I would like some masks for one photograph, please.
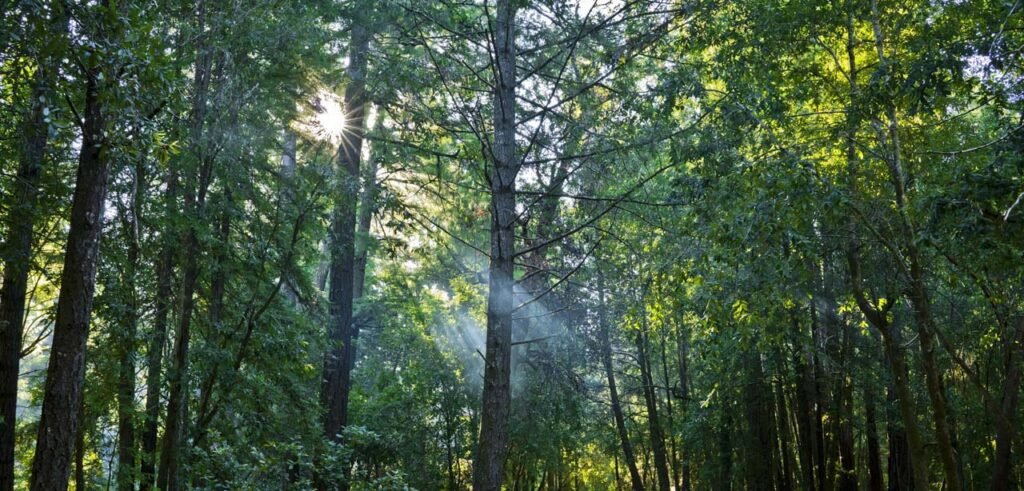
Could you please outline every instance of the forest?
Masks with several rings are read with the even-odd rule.
[[[1024,77],[1024,1],[1010,0],[0,0],[0,491],[360,490],[624,490],[995,491],[1024,489]]]

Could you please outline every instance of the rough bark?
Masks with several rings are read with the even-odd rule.
[[[40,420],[30,487],[32,491],[51,491],[67,489],[71,462],[80,422],[78,409],[81,404],[85,370],[86,343],[93,304],[96,272],[109,167],[104,134],[106,123],[100,95],[99,67],[87,68],[82,139],[65,256]]]
[[[474,464],[473,487],[474,491],[498,491],[502,483],[508,443],[508,423],[511,401],[510,373],[513,302],[513,277],[515,250],[514,233],[516,218],[516,178],[520,166],[515,143],[516,120],[515,7],[511,0],[497,0],[494,30],[494,59],[496,64],[493,101],[494,109],[494,134],[491,169],[489,173],[491,196],[490,260],[488,286],[486,347],[480,436]]]
[[[3,286],[0,292],[0,378],[0,490],[12,490],[14,485],[16,407],[17,401],[19,368],[22,346],[23,323],[30,265],[39,178],[42,170],[46,144],[47,125],[43,118],[44,103],[39,100],[49,95],[46,79],[41,69],[36,75],[37,81],[32,96],[32,107],[27,118],[24,131],[25,141],[22,150],[16,182],[7,218],[8,238],[3,244]]]
[[[910,444],[905,430],[899,423],[900,416],[894,417],[890,415],[887,419],[887,428],[889,452],[887,461],[888,489],[892,491],[915,489]],[[897,391],[894,384],[891,380],[887,389],[887,402],[889,407],[895,406],[899,407]],[[884,361],[888,370],[891,374],[893,369],[887,354]]]

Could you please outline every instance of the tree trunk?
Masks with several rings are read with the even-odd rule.
[[[162,247],[157,274],[157,286],[153,327],[147,351],[147,369],[145,419],[142,438],[142,460],[140,468],[140,491],[148,491],[153,486],[156,470],[156,455],[160,407],[161,409],[162,364],[170,312],[173,305],[173,290],[172,279],[174,268],[174,253],[177,242],[171,238],[176,236],[174,227],[168,224],[163,232]],[[173,167],[168,176],[164,199],[164,210],[168,217],[174,214],[178,207],[177,202],[178,175],[177,168]]]
[[[602,362],[608,383],[612,413],[623,454],[630,477],[632,491],[644,491],[643,482],[638,469],[626,426],[617,389],[611,353],[611,347],[608,322],[606,316],[606,307],[603,275],[598,271],[599,312],[599,333],[601,345]]]
[[[671,387],[671,381],[669,376],[667,350],[667,329],[661,332],[661,351],[662,371],[666,404],[666,410],[668,429],[668,434],[667,438],[669,446],[670,467],[672,472],[672,479],[673,489],[679,489],[681,486],[681,480],[676,440],[673,434],[673,430],[675,426],[672,402],[673,397]]]
[[[887,424],[889,454],[887,463],[888,487],[889,491],[899,491],[916,489],[914,482],[913,470],[907,434],[895,419],[890,419]],[[891,387],[889,391],[888,399],[891,404],[898,404],[895,388]]]
[[[1012,446],[1016,431],[1010,420],[1017,412],[1021,383],[1021,374],[1020,347],[1024,342],[1024,316],[1018,320],[1014,333],[1010,335],[1004,343],[1005,359],[1004,363],[1006,372],[1003,388],[1001,407],[1004,418],[997,419],[996,436],[996,450],[993,466],[991,487],[992,491],[1001,491],[1012,489],[1011,475],[1013,467]]]
[[[923,438],[917,425],[913,398],[907,378],[908,370],[902,348],[895,338],[899,337],[898,329],[891,325],[888,316],[888,310],[893,304],[881,309],[869,301],[863,289],[860,254],[861,243],[857,238],[855,220],[851,211],[848,221],[848,231],[851,238],[846,251],[851,287],[858,307],[870,324],[880,333],[891,370],[894,392],[905,436],[906,452],[910,465],[912,486],[919,491],[923,491],[928,488],[929,483]],[[860,123],[853,111],[848,111],[846,142],[847,176],[850,196],[857,198],[858,160],[856,146],[856,133]],[[847,54],[851,74],[857,74],[855,50],[856,44],[853,11],[847,11]],[[850,76],[851,106],[859,91],[855,76]],[[890,452],[890,478],[893,472],[893,457],[899,457],[900,452]],[[901,443],[902,438],[893,439],[890,432],[890,446]],[[890,487],[897,483],[890,479]],[[897,458],[896,463],[903,462]]]
[[[789,421],[789,406],[786,401],[784,375],[781,380],[774,383],[772,388],[775,396],[775,424],[778,431],[778,448],[781,458],[781,473],[778,482],[780,489],[794,489],[793,470],[792,433]],[[786,374],[784,358],[780,349],[775,354],[782,374]]]
[[[370,232],[373,217],[376,207],[375,203],[377,191],[376,173],[378,169],[376,160],[371,155],[368,160],[366,170],[363,176],[363,186],[358,207],[357,228],[355,240],[355,256],[353,296],[357,300],[363,296],[369,256]]]
[[[511,0],[498,0],[496,7],[494,58],[497,66],[495,71],[493,165],[489,174],[491,190],[491,236],[487,315],[487,327],[481,426],[473,474],[473,490],[478,491],[498,491],[502,484],[508,441],[508,423],[511,401],[510,375],[515,245],[514,230],[516,219],[516,178],[520,165],[516,150],[515,133],[516,124],[515,7]]]
[[[49,92],[48,70],[41,67],[36,74],[31,107],[25,122],[24,139],[18,172],[6,221],[9,234],[3,244],[3,286],[0,292],[0,380],[0,490],[11,490],[14,486],[16,408],[17,403],[19,370],[29,270],[31,265],[33,234],[39,180],[43,165],[48,131],[43,112]]]
[[[963,485],[953,445],[950,427],[950,416],[946,405],[943,384],[934,352],[933,335],[934,327],[924,277],[924,269],[918,246],[918,239],[914,224],[909,214],[906,192],[907,179],[902,160],[899,133],[899,125],[895,105],[890,102],[887,108],[887,136],[880,132],[880,138],[888,150],[888,165],[903,237],[909,268],[909,295],[914,315],[921,350],[922,366],[925,376],[927,390],[932,407],[932,416],[936,432],[937,445],[946,480],[945,487],[951,491],[959,491]],[[876,49],[880,61],[883,65],[888,62],[884,49],[884,36],[881,29],[876,0],[871,1],[872,23]]]
[[[646,317],[646,310],[641,314],[645,317],[641,319],[642,328],[636,337],[636,344],[638,351],[638,360],[641,372],[641,382],[643,386],[643,393],[648,413],[647,417],[658,482],[658,490],[667,491],[671,488],[664,438],[664,434],[658,414],[657,394],[655,390],[647,348],[648,342],[647,338]]]
[[[763,381],[764,374],[761,365],[760,354],[754,350],[744,355],[744,361],[747,380],[744,389],[744,400],[746,408],[747,423],[749,427],[749,440],[745,457],[746,463],[745,469],[747,477],[747,489],[769,491],[775,489],[774,474],[772,465],[776,460],[773,450],[771,419],[767,413],[771,403],[771,398],[767,396]]]
[[[184,193],[184,208],[188,225],[183,238],[184,248],[184,262],[180,295],[180,316],[172,356],[172,365],[168,375],[169,393],[164,437],[161,448],[157,487],[164,491],[177,491],[183,487],[183,480],[180,475],[180,454],[187,424],[187,410],[190,391],[188,386],[189,355],[191,332],[195,302],[194,296],[200,271],[200,258],[199,229],[203,224],[207,192],[211,181],[213,158],[204,152],[203,134],[206,116],[206,108],[212,70],[212,50],[207,47],[205,37],[200,35],[197,42],[197,57],[193,82],[193,93],[189,133],[191,154],[199,164],[198,176],[187,180]],[[205,31],[206,4],[202,1],[197,7],[197,27],[200,32]]]
[[[353,323],[355,235],[358,187],[366,101],[365,80],[370,33],[365,27],[357,23],[352,26],[348,73],[350,81],[346,88],[344,105],[348,128],[340,147],[337,169],[338,189],[332,218],[330,251],[331,261],[329,275],[330,350],[326,357],[321,396],[325,409],[324,432],[330,441],[340,441],[340,432],[348,424],[348,403],[351,386],[351,373],[356,353],[357,328]]]
[[[848,325],[844,322],[840,321],[839,327],[841,331],[842,341],[841,353],[839,359],[839,372],[836,394],[838,406],[838,421],[836,425],[838,432],[837,438],[839,455],[839,491],[858,491],[858,483],[854,451],[853,408],[853,397],[854,387],[852,375],[849,371],[850,361],[853,355],[853,327]]]
[[[124,273],[124,283],[128,301],[121,337],[118,389],[117,401],[118,405],[118,460],[117,481],[119,490],[127,491],[134,490],[136,441],[135,434],[135,402],[136,380],[135,363],[138,321],[140,309],[137,286],[137,275],[140,253],[140,218],[142,202],[145,193],[144,178],[145,161],[143,156],[134,166],[133,185],[130,207],[122,221],[125,236],[128,242],[127,253],[127,262]]]
[[[877,422],[874,387],[868,382],[863,386],[864,394],[864,402],[865,410],[867,447],[868,457],[869,491],[881,491],[883,488],[883,480],[881,464],[881,456]]]
[[[804,488],[812,491],[816,489],[814,458],[817,450],[817,440],[813,432],[811,423],[813,412],[812,407],[813,381],[805,359],[805,353],[799,352],[794,355],[794,363],[797,380],[796,398],[797,402],[797,422],[798,444],[801,467],[801,472]],[[797,330],[800,326],[795,313],[791,313],[793,325]]]
[[[719,435],[718,448],[718,471],[713,488],[717,491],[730,491],[732,488],[732,471],[733,463],[732,454],[733,450],[731,436],[733,422],[731,409],[726,407],[724,419],[722,426],[718,430]]]
[[[81,424],[78,429],[75,446],[75,451],[74,482],[76,491],[83,491],[87,489],[86,484],[86,480],[84,464],[85,446],[85,425]],[[85,418],[85,406],[84,403],[79,406],[78,416],[79,420],[84,422]]]
[[[690,397],[689,392],[689,344],[687,338],[687,334],[683,329],[682,319],[678,321],[679,330],[677,337],[678,364],[680,384],[679,388],[681,403],[681,412],[685,418],[689,404]],[[681,491],[690,491],[691,487],[691,474],[689,458],[689,453],[686,447],[686,442],[685,437],[680,447],[682,463],[681,476],[682,481],[681,486]]]
[[[87,69],[82,140],[67,243],[45,387],[30,488],[34,491],[51,491],[67,489],[72,456],[80,422],[78,409],[81,404],[85,370],[85,354],[95,286],[95,279],[109,169],[104,132],[107,126],[100,99],[99,81],[100,69],[95,67]]]
[[[909,458],[911,474],[910,478],[913,488],[919,491],[923,491],[929,488],[929,483],[923,439],[917,425],[912,393],[909,386],[908,371],[902,348],[892,334],[882,336],[891,367],[896,400],[903,425],[902,432],[905,436],[907,457]],[[897,443],[901,438],[896,438]],[[894,452],[898,456],[900,452]]]
[[[8,491],[14,488],[15,449],[18,385],[28,279],[31,262],[39,182],[45,158],[49,129],[46,112],[52,103],[52,87],[57,70],[54,56],[44,56],[39,59],[34,79],[29,110],[25,115],[22,131],[23,142],[19,159],[19,165],[6,219],[8,237],[0,242],[3,277],[0,292],[0,491]],[[54,17],[49,21],[54,30],[52,35],[63,37],[68,25],[60,5],[54,5]]]

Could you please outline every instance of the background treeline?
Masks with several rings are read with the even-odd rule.
[[[910,2],[899,0],[492,2],[204,0],[0,1],[0,489],[594,489],[1016,489],[1024,483],[1021,394],[1024,342],[1024,5],[1012,0]]]

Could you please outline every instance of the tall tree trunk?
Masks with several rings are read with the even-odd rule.
[[[725,407],[724,421],[722,425],[718,430],[718,471],[713,488],[717,491],[730,491],[732,488],[732,481],[733,461],[732,457],[733,449],[731,436],[733,422],[731,408]]]
[[[344,105],[348,130],[343,137],[336,169],[338,186],[331,227],[330,250],[331,261],[329,275],[330,352],[326,355],[321,397],[325,408],[324,433],[330,441],[340,441],[340,432],[348,424],[348,403],[351,386],[351,373],[355,358],[356,327],[353,322],[355,235],[359,174],[363,137],[366,100],[365,81],[370,34],[364,25],[357,23],[352,26],[348,70],[349,84],[346,88]]]
[[[18,170],[6,218],[7,237],[0,242],[3,277],[0,292],[0,491],[8,491],[14,488],[15,452],[15,436],[17,409],[18,383],[29,269],[31,264],[39,181],[45,158],[49,131],[46,112],[52,103],[52,86],[57,70],[55,56],[41,56],[38,61],[31,94],[30,106],[22,126],[22,143]],[[56,35],[63,37],[67,27],[66,17],[59,4],[54,4],[54,13],[50,23]]]
[[[792,433],[789,421],[789,406],[786,401],[784,376],[772,386],[775,398],[775,424],[778,431],[778,448],[781,458],[781,474],[778,483],[781,489],[794,489],[792,444],[791,437]],[[786,373],[784,357],[780,349],[774,353],[782,374]]]
[[[136,380],[135,362],[138,324],[140,306],[138,295],[137,280],[140,252],[140,214],[145,191],[144,178],[145,162],[141,156],[134,167],[133,186],[130,207],[122,221],[125,236],[128,242],[126,263],[123,281],[127,296],[127,307],[123,321],[123,333],[121,333],[118,390],[118,460],[117,481],[119,490],[127,491],[134,490],[136,441],[135,434],[135,402]]]
[[[142,439],[142,460],[140,468],[140,491],[148,491],[153,485],[156,472],[159,417],[161,405],[160,400],[163,376],[162,365],[170,312],[173,305],[173,286],[172,281],[175,259],[176,235],[173,227],[168,223],[163,231],[162,246],[157,273],[157,286],[153,326],[147,350],[147,368],[145,418]],[[179,179],[177,167],[173,167],[168,175],[164,199],[164,209],[167,216],[173,215],[178,208],[177,195]]]
[[[889,491],[899,491],[915,489],[909,442],[906,433],[896,420],[892,418],[887,423],[888,445],[888,458],[887,463],[888,487]],[[895,388],[890,386],[888,399],[890,404],[898,403]]]
[[[744,399],[750,440],[747,446],[748,451],[746,457],[747,489],[769,491],[775,489],[774,474],[772,465],[776,460],[773,448],[771,421],[768,411],[772,401],[766,393],[763,380],[764,376],[759,352],[752,351],[743,355],[747,380],[744,389]]]
[[[901,440],[905,440],[907,457],[910,462],[910,481],[913,488],[922,491],[929,488],[929,482],[927,468],[927,460],[925,456],[923,438],[917,425],[916,414],[912,400],[913,395],[910,390],[908,378],[908,370],[902,348],[897,340],[891,334],[882,337],[891,367],[893,379],[894,394],[898,407],[903,428],[896,431],[902,433],[905,438],[890,438],[899,444]],[[900,452],[893,452],[898,456]],[[903,465],[897,461],[899,466]]]
[[[794,354],[794,364],[797,381],[796,395],[797,409],[796,425],[798,437],[798,445],[801,473],[804,488],[812,491],[816,489],[814,458],[817,450],[817,440],[813,432],[811,423],[813,412],[812,407],[813,381],[806,362],[806,355],[801,348],[800,351]],[[795,312],[791,312],[792,323],[796,331],[801,327]]]
[[[811,428],[815,451],[813,456],[815,469],[815,477],[818,489],[825,491],[831,491],[831,482],[826,478],[829,470],[827,463],[826,432],[824,422],[824,397],[822,393],[823,379],[823,370],[820,353],[824,344],[821,324],[815,303],[818,297],[812,299],[810,307],[812,346],[810,354],[811,380],[808,386],[811,412]]]
[[[74,446],[80,423],[78,409],[81,404],[85,370],[85,355],[95,287],[95,278],[103,221],[109,164],[104,133],[107,127],[100,94],[100,67],[90,67],[85,74],[86,82],[84,116],[78,169],[55,321],[30,487],[32,491],[66,490]]]
[[[872,303],[863,289],[860,253],[861,244],[858,239],[854,216],[851,211],[848,221],[849,242],[846,253],[851,286],[859,309],[868,321],[880,333],[891,371],[894,390],[891,394],[895,397],[903,427],[902,432],[906,438],[893,438],[890,431],[890,446],[905,441],[912,476],[910,480],[915,489],[922,491],[928,488],[929,482],[923,438],[917,425],[913,397],[909,386],[908,371],[902,348],[897,340],[899,336],[898,329],[891,325],[887,314],[894,302],[882,308]],[[847,183],[850,195],[855,199],[858,194],[857,180],[859,171],[856,135],[860,122],[853,111],[848,111],[846,134]],[[856,44],[853,10],[847,10],[847,47],[851,106],[860,94],[857,83]],[[893,469],[893,456],[900,456],[899,452],[890,452],[890,477]],[[890,488],[895,482],[890,478]]]
[[[842,342],[841,355],[839,359],[839,366],[840,372],[838,377],[836,394],[838,406],[838,421],[836,425],[838,432],[837,438],[839,455],[839,491],[858,491],[858,485],[854,452],[853,407],[853,395],[854,387],[852,376],[848,371],[853,351],[851,327],[842,321],[839,326],[841,330]]]
[[[689,391],[689,350],[688,333],[684,331],[681,318],[678,323],[679,329],[677,336],[678,365],[680,384],[681,413],[685,419],[690,398]],[[684,439],[681,445],[682,473],[681,491],[690,491],[691,487],[691,473],[688,448]]]
[[[232,190],[228,184],[224,189],[222,208],[217,223],[216,234],[218,243],[214,255],[214,266],[211,275],[208,312],[210,331],[221,340],[220,349],[227,349],[228,339],[235,333],[223,332],[223,309],[229,273],[227,269],[230,258],[230,243],[232,208]],[[222,364],[216,363],[213,367],[209,375],[199,386],[199,399],[191,446],[201,449],[206,449],[206,438],[210,423],[213,418],[213,412],[210,407],[217,378]],[[249,332],[242,339],[249,339]]]
[[[607,317],[603,276],[599,270],[598,275],[599,308],[598,315],[602,362],[608,384],[613,419],[615,424],[626,466],[630,476],[632,491],[644,491],[643,481],[636,464],[636,460],[625,423],[617,388],[611,354],[611,345]]]
[[[36,74],[36,86],[32,93],[32,106],[26,119],[24,138],[18,173],[6,221],[9,234],[3,245],[3,286],[0,292],[0,380],[0,490],[12,490],[14,485],[16,409],[18,392],[18,381],[29,270],[31,265],[33,234],[39,179],[42,170],[48,131],[43,112],[49,92],[46,70],[41,67]]]
[[[363,177],[363,186],[358,207],[357,228],[355,240],[355,262],[353,294],[355,299],[361,298],[364,292],[368,261],[369,257],[370,231],[375,208],[377,189],[376,175],[378,169],[376,159],[370,154]]]
[[[1024,343],[1024,317],[1020,317],[1013,333],[1007,336],[1004,342],[1004,363],[1005,375],[1001,405],[1002,414],[1004,418],[997,419],[996,436],[996,450],[992,473],[991,490],[996,491],[1012,490],[1011,473],[1013,468],[1012,447],[1016,432],[1015,427],[1010,423],[1011,419],[1017,412],[1021,387],[1021,347]]]
[[[673,395],[671,388],[671,380],[669,376],[667,350],[667,328],[661,332],[661,351],[662,371],[666,404],[666,410],[668,429],[668,436],[669,452],[673,489],[679,489],[681,486],[681,480],[676,442],[673,432],[675,426],[672,402]]]
[[[516,84],[515,19],[515,7],[511,0],[497,0],[494,30],[494,58],[496,65],[494,87],[494,138],[492,152],[492,168],[489,174],[491,190],[491,237],[487,314],[487,325],[481,427],[473,474],[473,490],[478,491],[498,491],[502,485],[508,442],[508,423],[511,401],[510,375],[515,245],[514,229],[516,220],[516,178],[520,166],[515,143]]]
[[[665,445],[664,434],[658,414],[657,394],[655,390],[648,353],[647,324],[646,311],[643,310],[641,322],[642,326],[636,337],[636,344],[638,352],[638,362],[640,366],[642,387],[647,411],[647,418],[655,464],[655,469],[657,473],[658,487],[659,491],[668,491],[671,487]]]
[[[206,196],[212,176],[213,157],[206,154],[203,141],[208,95],[212,73],[212,51],[207,45],[205,36],[200,36],[197,41],[197,57],[193,79],[193,89],[189,131],[190,151],[199,166],[198,175],[186,180],[184,191],[184,208],[189,222],[183,238],[184,256],[178,328],[172,353],[171,368],[168,375],[169,395],[164,436],[161,448],[157,485],[162,491],[178,491],[184,484],[180,474],[180,455],[187,425],[187,413],[189,394],[189,351],[196,291],[200,270],[200,254],[199,231],[204,219]],[[197,6],[197,25],[199,32],[205,32],[206,2],[200,2]]]
[[[932,415],[936,433],[936,442],[945,476],[947,490],[959,491],[963,485],[953,445],[949,411],[946,405],[943,383],[935,355],[933,335],[934,328],[924,276],[924,268],[918,246],[918,238],[914,223],[909,214],[906,192],[907,179],[902,160],[899,132],[899,124],[895,104],[890,102],[886,110],[887,122],[886,132],[880,131],[880,138],[888,149],[887,162],[893,186],[907,260],[909,264],[909,296],[914,315],[921,352],[922,366],[925,376],[927,390],[932,407]],[[884,38],[879,19],[877,0],[871,0],[872,23],[876,49],[881,64],[885,65],[889,62],[884,51]]]
[[[879,438],[877,426],[877,419],[874,386],[873,388],[870,382],[863,385],[864,399],[866,432],[868,459],[869,491],[881,491],[883,488],[883,479],[881,463],[881,455]]]

